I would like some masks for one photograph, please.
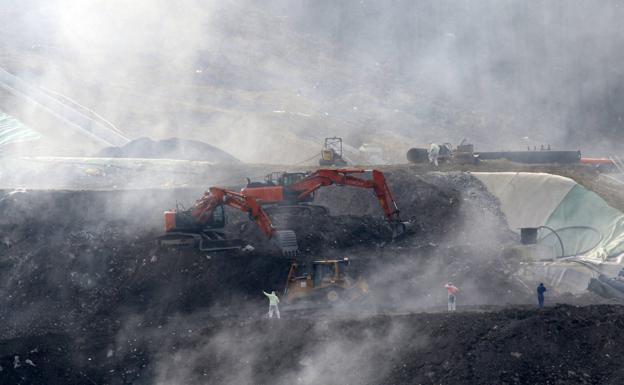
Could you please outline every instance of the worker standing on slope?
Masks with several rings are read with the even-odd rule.
[[[445,286],[448,296],[448,311],[455,311],[456,309],[456,293],[460,290],[450,282],[448,282]]]
[[[430,164],[434,165],[436,168],[438,165],[438,158],[440,151],[440,145],[439,145],[435,143],[431,143],[430,148],[428,152],[428,157]]]
[[[279,299],[275,293],[275,291],[272,291],[271,294],[267,293],[263,291],[263,294],[268,297],[269,301],[269,307],[268,318],[272,318],[274,313],[275,313],[277,318],[280,319],[280,313],[278,307]]]
[[[540,283],[536,290],[537,292],[538,304],[539,308],[543,308],[544,304],[544,292],[547,291],[543,283]]]

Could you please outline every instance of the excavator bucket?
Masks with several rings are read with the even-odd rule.
[[[274,242],[279,246],[282,251],[284,255],[295,255],[299,252],[298,244],[295,232],[291,230],[278,230],[274,232],[273,238]]]
[[[393,222],[392,224],[391,222],[392,235],[393,239],[396,239],[401,237],[406,233],[411,231],[413,226],[414,225],[410,222]]]

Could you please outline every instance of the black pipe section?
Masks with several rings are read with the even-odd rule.
[[[579,163],[581,156],[580,150],[570,151],[537,150],[535,151],[512,151],[490,152],[474,152],[475,156],[480,160],[485,160],[506,159],[513,162],[529,164],[551,163],[570,164]],[[407,153],[407,160],[413,163],[424,163],[428,161],[427,154],[427,149],[421,148],[411,148]]]
[[[541,163],[560,163],[565,164],[578,163],[581,157],[581,153],[579,150],[575,151],[559,151],[546,150],[542,151],[514,151],[492,152],[481,152],[477,153],[480,160],[506,159],[513,162],[534,164]]]

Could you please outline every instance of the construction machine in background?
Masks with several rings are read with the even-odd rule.
[[[464,139],[455,149],[451,143],[446,143],[438,144],[439,152],[437,157],[438,163],[476,164],[479,160],[478,156],[474,152],[474,147],[472,144],[466,143]],[[429,160],[429,149],[421,148],[410,148],[407,153],[407,159],[412,163],[427,163]]]
[[[319,160],[319,166],[336,166],[338,167],[345,166],[349,163],[343,158],[343,147],[342,138],[338,137],[328,137],[324,139],[324,145],[321,151],[321,157]]]
[[[287,229],[281,230],[276,229],[269,215],[324,215],[329,211],[323,206],[312,204],[315,192],[321,187],[333,185],[342,185],[372,189],[380,204],[392,231],[394,239],[405,232],[410,223],[401,221],[399,209],[382,172],[377,170],[349,169],[320,169],[311,173],[298,172],[292,173],[272,173],[267,176],[265,182],[252,182],[248,179],[248,185],[240,193],[213,186],[188,210],[173,210],[165,211],[165,235],[157,239],[161,245],[195,245],[204,251],[219,251],[240,248],[243,242],[239,240],[229,240],[221,230],[225,225],[225,213],[222,206],[229,206],[248,213],[250,218],[269,239],[273,240],[286,256],[298,253],[298,245],[295,232]],[[370,173],[371,179],[359,178],[353,174]]]
[[[284,291],[285,302],[291,304],[301,301],[330,304],[340,301],[353,301],[361,299],[368,294],[368,284],[363,278],[354,279],[348,275],[348,267],[350,262],[348,258],[335,260],[318,260],[313,262],[311,266],[293,262],[290,267]]]
[[[496,160],[503,159],[514,162],[528,164],[574,164],[578,163],[600,165],[613,165],[612,161],[602,158],[582,158],[580,150],[566,151],[551,150],[550,145],[545,146],[541,145],[539,149],[535,145],[532,151],[529,147],[526,151],[483,151],[475,152],[473,145],[465,142],[465,139],[455,148],[449,143],[439,144],[440,150],[438,157],[438,163],[474,164],[480,161]],[[424,163],[428,162],[428,154],[429,150],[425,148],[410,148],[407,153],[407,158],[410,163]]]
[[[371,189],[378,200],[395,238],[404,233],[410,223],[401,221],[399,208],[387,183],[384,174],[378,170],[367,170],[355,168],[344,168],[340,169],[319,169],[311,173],[274,173],[267,175],[264,183],[255,182],[242,189],[241,194],[247,197],[253,197],[268,213],[288,213],[292,215],[298,215],[302,213],[326,213],[327,209],[322,206],[313,205],[314,195],[318,189],[331,185],[348,186]],[[370,174],[371,178],[363,178],[355,175],[366,174]]]

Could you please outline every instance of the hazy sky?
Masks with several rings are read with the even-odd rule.
[[[35,83],[59,91],[102,114],[131,136],[194,137],[219,146],[242,159],[251,161],[288,159],[294,162],[301,153],[290,153],[293,146],[307,153],[316,150],[323,135],[341,135],[354,147],[371,140],[402,149],[436,140],[456,142],[467,136],[481,149],[511,149],[551,142],[555,148],[583,146],[584,151],[602,151],[622,134],[624,68],[622,64],[624,33],[621,21],[624,13],[621,1],[447,1],[241,1],[151,1],[3,0],[0,40],[3,52],[0,65]]]

